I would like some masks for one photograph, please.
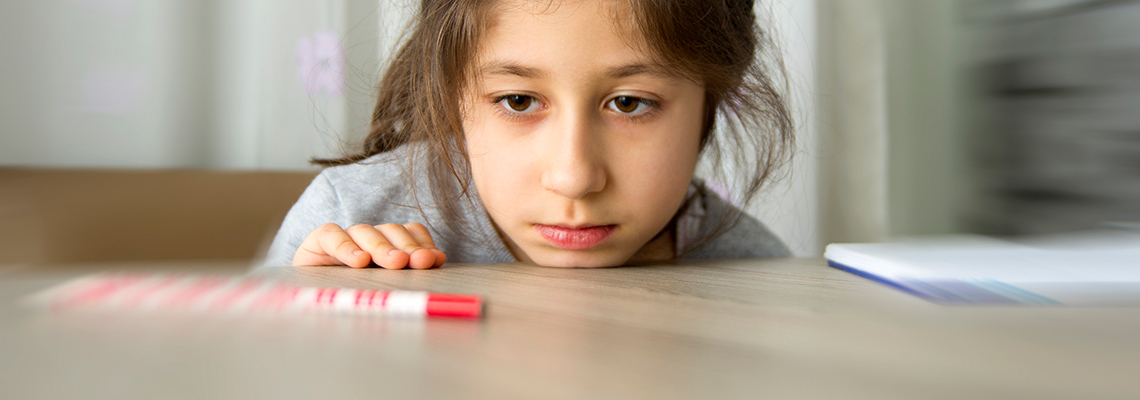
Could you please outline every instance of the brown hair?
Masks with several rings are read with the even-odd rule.
[[[783,96],[784,70],[774,42],[757,24],[752,0],[632,0],[618,10],[641,35],[641,43],[666,69],[706,87],[705,118],[700,149],[714,169],[712,178],[733,185],[738,204],[748,204],[770,178],[789,159],[794,127]],[[467,224],[455,200],[470,199],[469,161],[465,152],[460,99],[468,82],[479,39],[493,10],[494,0],[424,0],[407,37],[390,62],[379,85],[379,95],[368,134],[360,151],[335,159],[313,159],[314,164],[329,166],[357,163],[411,142],[425,143],[422,152],[413,154],[407,168],[427,167],[433,200],[441,215],[456,227]],[[740,218],[739,213],[722,220],[712,236],[698,240],[696,247],[722,234]],[[717,132],[717,114],[724,118],[723,132]],[[727,176],[730,164],[736,176]]]

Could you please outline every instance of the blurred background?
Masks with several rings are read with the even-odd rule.
[[[760,0],[755,9],[782,43],[798,129],[797,155],[788,173],[748,210],[766,222],[801,256],[818,256],[830,242],[877,241],[908,235],[963,232],[1021,234],[1065,231],[1140,220],[1140,1],[1111,0]],[[0,212],[0,253],[39,252],[39,260],[53,253],[50,235],[94,214],[121,221],[149,203],[154,190],[179,199],[173,232],[204,219],[251,215],[235,206],[266,209],[246,246],[258,247],[316,170],[306,162],[310,157],[332,155],[365,132],[379,70],[419,2],[406,0],[169,0],[45,0],[0,3]],[[228,257],[252,251],[143,253],[125,247],[106,257]],[[77,183],[105,179],[83,171],[114,171],[134,178],[79,191]],[[200,234],[179,239],[172,246],[199,247],[218,239],[203,225]],[[140,248],[153,247],[163,232],[147,231],[139,235]],[[90,226],[113,229],[92,216]],[[147,229],[147,220],[125,230]]]

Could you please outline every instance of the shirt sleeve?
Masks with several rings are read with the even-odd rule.
[[[267,252],[263,266],[289,266],[296,251],[311,231],[323,224],[331,222],[343,226],[347,220],[339,197],[335,188],[328,179],[327,173],[321,172],[307,188],[287,214],[284,220]]]

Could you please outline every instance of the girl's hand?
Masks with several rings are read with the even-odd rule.
[[[333,223],[327,223],[311,231],[296,252],[291,264],[298,266],[345,265],[355,268],[365,268],[372,262],[386,269],[401,269],[407,267],[415,269],[425,269],[441,266],[446,260],[445,254],[436,248],[427,228],[420,223],[371,225],[355,225],[345,229]]]

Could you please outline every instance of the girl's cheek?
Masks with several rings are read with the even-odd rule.
[[[469,126],[466,135],[468,146],[468,156],[471,161],[472,174],[478,189],[485,201],[495,203],[490,206],[502,206],[500,199],[520,195],[520,188],[524,179],[532,156],[518,140],[511,140],[510,136],[490,123],[477,126]]]

